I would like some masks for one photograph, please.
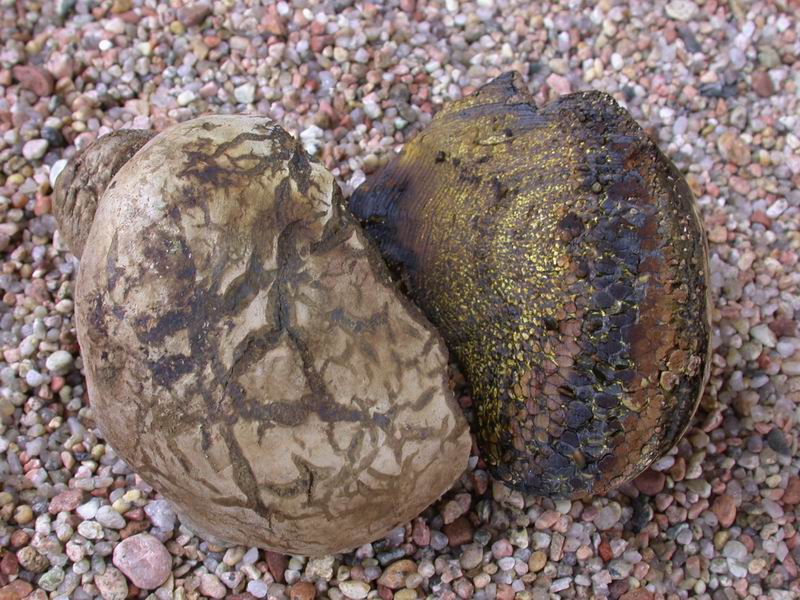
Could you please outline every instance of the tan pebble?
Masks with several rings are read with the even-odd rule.
[[[33,513],[31,507],[23,504],[16,507],[14,511],[14,520],[17,524],[22,525],[26,524],[32,521],[33,517]]]
[[[378,583],[394,590],[403,587],[406,576],[417,571],[417,566],[414,561],[407,559],[403,559],[393,563],[386,568],[378,580]]]
[[[535,573],[541,571],[547,563],[547,554],[541,550],[537,550],[532,553],[530,557],[528,562],[528,566],[530,571]]]
[[[205,574],[201,575],[200,582],[199,591],[205,596],[216,599],[224,598],[226,594],[226,589],[217,576],[206,572]]]

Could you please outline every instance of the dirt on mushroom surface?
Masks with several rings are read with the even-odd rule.
[[[134,0],[4,4],[0,9],[0,212],[0,246],[4,253],[0,320],[3,349],[0,440],[0,592],[7,597],[123,597],[154,585],[156,597],[359,597],[509,598],[584,597],[661,598],[796,597],[800,590],[796,525],[800,495],[797,412],[800,390],[799,292],[800,126],[798,120],[799,22],[785,2],[603,2],[560,7],[536,3],[481,0],[475,2],[285,3],[256,8],[237,0],[178,7]],[[124,126],[158,129],[203,113],[260,113],[279,121],[332,171],[347,194],[425,124],[437,109],[512,68],[523,73],[538,105],[566,92],[596,88],[610,93],[627,108],[683,171],[699,202],[710,240],[714,351],[710,386],[693,426],[674,451],[630,485],[601,498],[556,504],[494,487],[475,458],[461,480],[441,501],[385,539],[345,554],[310,560],[239,547],[223,549],[193,535],[95,432],[80,370],[82,364],[73,329],[74,262],[53,231],[50,178],[62,161],[100,135]],[[167,580],[141,579],[133,552],[170,561]]]

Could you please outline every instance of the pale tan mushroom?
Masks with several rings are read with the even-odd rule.
[[[201,529],[225,541],[293,553],[316,555],[348,549],[375,539],[418,514],[450,487],[465,468],[471,442],[466,423],[448,386],[447,353],[443,341],[419,311],[395,289],[382,260],[345,207],[332,174],[306,155],[299,144],[273,121],[255,116],[216,116],[186,122],[161,133],[120,168],[100,199],[84,248],[77,283],[77,324],[94,418],[105,437],[128,463]]]

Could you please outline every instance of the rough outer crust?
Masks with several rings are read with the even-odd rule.
[[[60,232],[68,248],[76,257],[80,258],[93,221],[98,202],[110,181],[123,165],[142,147],[157,134],[153,131],[133,129],[124,129],[112,132],[100,138],[71,158],[57,179],[54,192],[53,212],[57,220]]]
[[[692,195],[683,177],[612,97],[595,91],[570,94],[537,111],[516,74],[508,73],[445,109],[383,169],[356,191],[349,203],[390,264],[398,270],[410,294],[442,334],[461,363],[476,396],[479,446],[495,477],[519,489],[554,497],[572,497],[605,492],[635,476],[674,445],[688,426],[708,376],[710,323],[706,281],[708,270],[706,242]]]
[[[99,205],[82,260],[77,283],[77,324],[94,416],[106,438],[140,475],[168,498],[201,529],[225,541],[291,553],[316,555],[345,550],[375,539],[414,516],[445,492],[465,468],[471,444],[467,424],[448,387],[446,346],[421,313],[396,290],[381,259],[347,211],[331,174],[309,158],[291,136],[266,117],[219,116],[194,119],[163,132],[119,170]]]

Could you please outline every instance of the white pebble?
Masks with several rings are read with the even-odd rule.
[[[308,154],[312,155],[316,154],[318,147],[318,141],[323,137],[323,131],[317,125],[311,125],[300,133],[300,139],[303,144],[305,150]]]
[[[241,560],[241,565],[249,565],[253,564],[258,561],[259,555],[259,551],[257,547],[251,547],[243,556]]]
[[[253,102],[255,98],[255,85],[251,83],[247,83],[234,88],[234,96],[237,102],[243,104],[249,104]]]
[[[692,2],[688,0],[672,0],[666,7],[666,12],[669,17],[676,20],[685,21],[692,19],[698,10],[696,5]]]
[[[258,580],[253,580],[248,583],[246,589],[248,593],[257,598],[262,598],[266,596],[268,590],[267,585],[264,581]]]
[[[29,370],[26,375],[25,379],[27,384],[32,388],[40,387],[45,381],[45,377],[36,370]]]
[[[84,504],[80,505],[76,510],[77,514],[85,520],[89,520],[94,518],[97,513],[99,507],[100,501],[98,498],[93,498]]]
[[[339,587],[340,591],[348,598],[355,600],[360,600],[367,597],[370,587],[366,582],[360,581],[347,580],[347,581],[340,582]]]
[[[379,119],[382,115],[382,111],[381,107],[378,103],[370,102],[365,102],[363,106],[364,112],[370,119],[375,120]]]
[[[25,143],[22,150],[23,156],[28,160],[36,160],[42,158],[47,151],[49,144],[47,140],[41,139],[34,139]]]
[[[144,510],[153,524],[158,528],[167,531],[171,531],[175,525],[176,515],[168,501],[162,499],[152,501],[145,506]]]
[[[767,208],[766,213],[770,218],[774,219],[780,216],[787,209],[789,205],[787,200],[783,198],[780,198],[775,201]]]
[[[58,350],[50,355],[47,359],[45,365],[50,372],[57,374],[63,374],[69,370],[73,363],[73,357],[69,352],[62,350]]]
[[[117,35],[121,34],[125,32],[125,23],[122,19],[118,17],[114,17],[106,22],[105,27],[106,31],[113,34]]]
[[[761,324],[751,328],[750,333],[751,337],[760,342],[764,345],[770,348],[774,348],[777,342],[776,334],[765,324]]]
[[[512,557],[505,557],[498,560],[497,564],[501,571],[508,571],[514,568],[516,560]]]
[[[550,593],[556,593],[565,590],[570,586],[572,579],[569,577],[565,577],[554,580],[550,587]]]
[[[91,540],[101,539],[103,536],[103,527],[96,521],[84,521],[79,524],[77,529],[79,534],[85,538]]]
[[[189,90],[184,90],[177,96],[177,101],[180,106],[186,106],[192,102],[196,99],[196,95],[193,91]]]

